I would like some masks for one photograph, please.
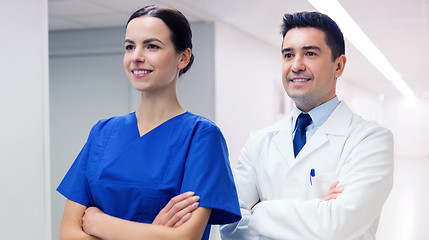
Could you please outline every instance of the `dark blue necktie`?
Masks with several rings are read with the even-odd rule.
[[[305,113],[301,113],[298,117],[297,119],[295,129],[296,127],[295,135],[293,140],[294,152],[295,157],[296,157],[306,142],[306,127],[310,125],[312,121],[310,115]]]

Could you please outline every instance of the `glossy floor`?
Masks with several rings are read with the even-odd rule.
[[[429,158],[397,158],[395,162],[395,167],[394,186],[390,195],[384,206],[377,235],[377,240],[422,240],[429,239],[429,162]]]

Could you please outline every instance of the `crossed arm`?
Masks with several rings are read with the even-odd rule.
[[[93,207],[88,208],[85,206],[67,199],[60,229],[60,234],[59,239],[76,239],[80,240],[103,239],[201,239],[203,233],[208,221],[211,212],[211,208],[198,208],[198,197],[194,197],[192,193],[184,193],[171,199],[164,209],[162,209],[152,224],[139,223],[116,218],[103,213],[100,209]]]
[[[158,239],[180,239],[180,235],[185,239],[192,239],[191,236],[196,236],[196,239],[200,239],[208,220],[211,209],[203,208],[198,208],[199,196],[193,196],[193,192],[187,192],[172,198],[169,202],[159,213],[152,224],[145,224],[128,221],[113,217],[103,213],[100,209],[93,207],[88,208],[85,206],[67,199],[61,226],[59,239],[65,240],[68,239],[90,240],[99,239],[139,239],[143,238]],[[323,200],[328,201],[337,197],[343,191],[343,187],[337,187],[339,182],[337,180],[330,188],[328,192],[324,195]],[[180,228],[183,224],[184,228]]]
[[[342,187],[338,187],[339,181],[337,180],[332,184],[326,194],[323,196],[322,201],[328,201],[332,199],[335,199],[343,192],[344,188]],[[253,205],[251,209],[252,210],[260,201],[259,201]]]

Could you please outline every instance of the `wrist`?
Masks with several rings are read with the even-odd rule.
[[[101,236],[105,236],[109,233],[105,232],[108,231],[110,227],[109,216],[103,212],[104,213],[100,213],[97,217],[94,228],[95,230],[95,236],[100,238],[104,238]]]
[[[108,228],[106,218],[107,215],[105,213],[101,212],[100,212],[93,215],[92,215],[90,228],[87,230],[89,230],[87,233],[93,236],[98,238],[102,238],[102,236],[105,236],[105,229]]]

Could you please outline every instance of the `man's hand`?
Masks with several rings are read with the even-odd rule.
[[[194,196],[194,192],[186,192],[171,199],[168,203],[158,214],[152,224],[161,225],[171,227],[178,227],[190,219],[192,212],[197,209],[199,204],[198,201],[200,196]]]
[[[326,193],[322,199],[324,201],[328,201],[332,199],[336,199],[338,195],[342,193],[344,189],[343,187],[337,187],[337,186],[339,183],[339,181],[336,181],[335,183],[330,186],[330,188],[327,193]]]

